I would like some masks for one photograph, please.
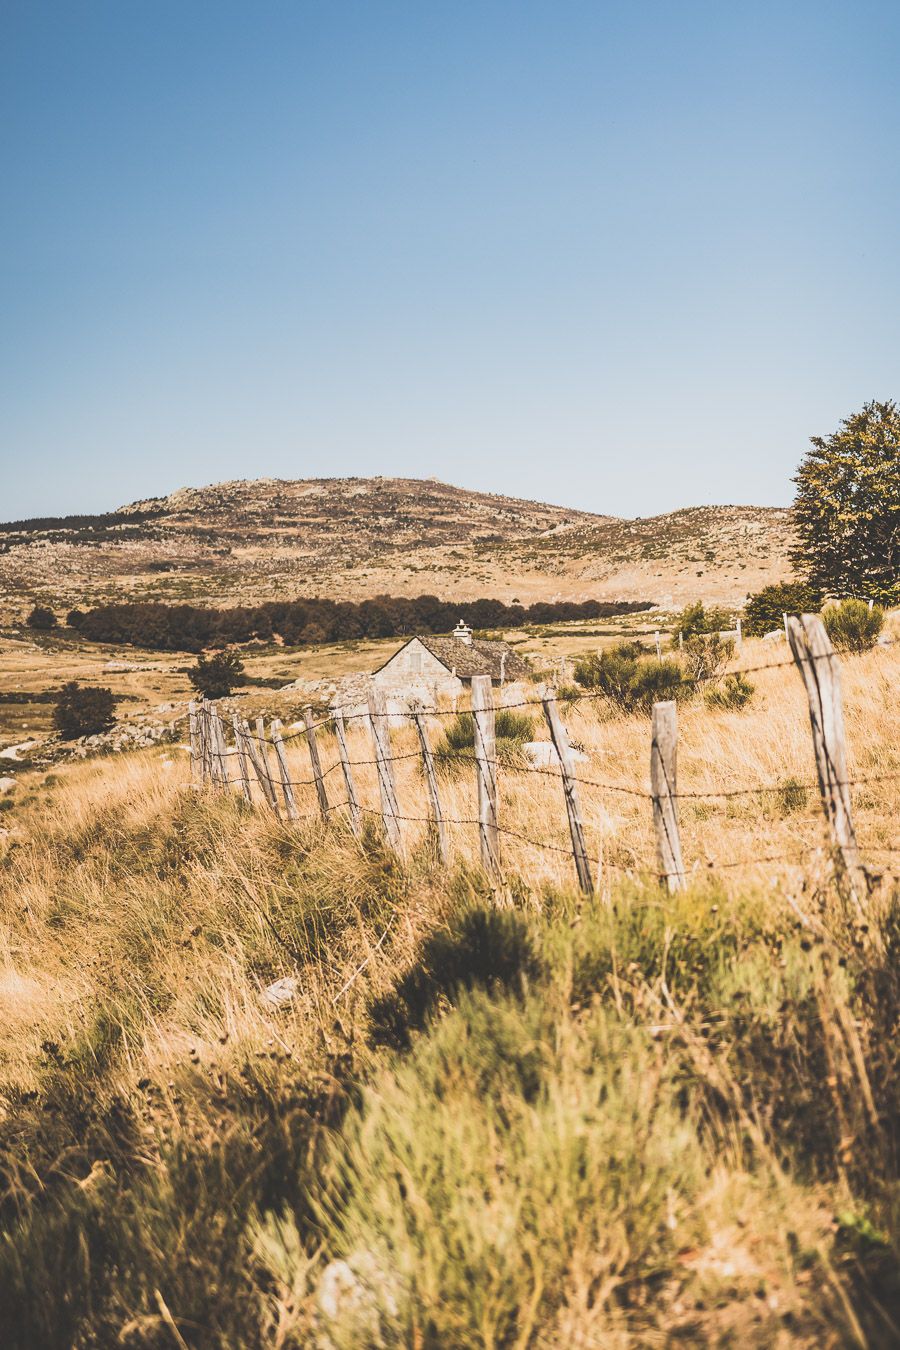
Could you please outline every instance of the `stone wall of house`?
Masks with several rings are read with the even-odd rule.
[[[458,697],[463,689],[462,681],[454,675],[415,638],[394,656],[373,678],[374,683],[384,691],[386,697],[390,699],[391,694],[405,694],[414,689],[431,695],[432,702],[436,694],[440,697]]]

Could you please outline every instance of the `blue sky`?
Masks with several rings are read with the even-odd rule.
[[[428,477],[615,514],[642,515],[703,502],[785,503],[808,435],[827,432],[868,398],[900,396],[900,4],[754,3],[390,0],[273,2],[1,0],[0,26],[0,518],[92,510],[225,478],[391,474]]]

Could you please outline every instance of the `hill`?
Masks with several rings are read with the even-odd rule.
[[[304,593],[359,600],[379,594],[409,595],[435,593],[447,598],[473,599],[486,595],[525,602],[552,599],[649,600],[666,607],[697,598],[733,605],[764,583],[789,575],[790,513],[782,509],[732,506],[695,508],[633,521],[504,496],[473,492],[433,480],[376,478],[238,481],[180,490],[166,497],[131,503],[108,515],[26,521],[0,527],[0,617],[16,614],[37,598],[59,609],[126,598],[223,604],[252,603]]]

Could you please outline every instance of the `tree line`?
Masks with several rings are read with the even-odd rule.
[[[279,639],[291,647],[367,638],[405,637],[418,633],[450,633],[460,618],[476,630],[565,621],[602,619],[648,610],[651,602],[537,602],[527,606],[488,598],[465,602],[449,602],[430,595],[409,598],[384,595],[357,602],[314,598],[265,603],[254,607],[215,608],[147,602],[102,605],[84,612],[72,610],[67,621],[82,637],[93,641],[152,649],[197,652],[228,645]]]

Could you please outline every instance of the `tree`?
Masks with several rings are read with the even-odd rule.
[[[75,739],[79,737],[99,734],[111,727],[114,721],[115,697],[111,689],[102,687],[79,686],[77,682],[70,682],[62,687],[56,701],[53,716],[54,725],[64,739]]]
[[[209,656],[202,655],[198,658],[197,665],[188,670],[188,677],[193,687],[204,698],[215,699],[228,696],[234,688],[245,682],[245,669],[242,661],[236,652],[222,651]]]
[[[818,612],[822,602],[822,593],[809,583],[800,581],[778,583],[767,586],[749,598],[745,607],[742,623],[743,633],[748,636],[762,636],[766,633],[782,627],[784,614],[795,615]]]
[[[56,615],[48,608],[36,605],[28,616],[26,623],[30,628],[41,631],[47,631],[53,629],[57,624]]]
[[[734,626],[731,614],[723,608],[713,607],[707,610],[701,601],[688,605],[675,617],[673,631],[676,637],[680,634],[685,638],[700,634],[705,634],[728,630]]]
[[[797,493],[793,506],[797,541],[792,558],[813,586],[841,597],[860,596],[890,603],[900,599],[900,410],[895,402],[871,402],[840,423],[838,430],[828,437],[814,437],[795,478]]]

